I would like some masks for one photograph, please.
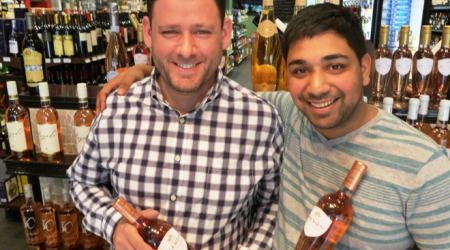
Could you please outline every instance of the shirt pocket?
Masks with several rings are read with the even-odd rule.
[[[233,167],[231,168],[216,166],[209,166],[206,170],[206,180],[204,186],[205,193],[202,199],[202,214],[208,218],[212,218],[216,219],[220,217],[230,220],[234,219],[239,214],[243,212],[241,211],[247,212],[253,204],[256,188],[254,167],[249,164],[240,164],[243,166],[229,165]]]

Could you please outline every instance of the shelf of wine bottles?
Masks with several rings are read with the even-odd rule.
[[[36,161],[32,161],[28,162],[22,161],[11,160],[8,158],[4,160],[4,161],[7,166],[6,174],[15,175],[26,175],[48,177],[67,178],[66,170],[68,169],[78,155],[64,155],[64,163],[43,162],[41,154],[36,154]]]

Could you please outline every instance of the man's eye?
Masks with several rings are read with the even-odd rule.
[[[332,64],[331,69],[336,70],[340,69],[343,67],[340,65],[333,65]]]
[[[297,69],[293,72],[297,74],[302,74],[307,73],[307,69]]]
[[[204,30],[200,30],[195,33],[199,34],[208,34],[211,32]]]
[[[172,30],[167,30],[169,31],[164,31],[161,33],[166,34],[175,34],[176,32]]]

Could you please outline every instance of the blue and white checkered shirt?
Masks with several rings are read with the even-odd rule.
[[[278,202],[279,169],[283,148],[282,123],[274,106],[259,96],[226,77],[218,70],[217,82],[193,111],[182,116],[166,102],[157,83],[157,70],[151,76],[135,83],[123,98],[114,93],[107,97],[107,109],[94,121],[81,153],[67,172],[72,183],[71,194],[77,207],[85,214],[84,223],[87,229],[111,241],[115,226],[122,216],[112,208],[113,198],[109,192],[102,184],[110,182],[118,194],[124,197],[138,209],[150,208],[159,211],[159,218],[168,222],[196,249],[238,249],[242,246],[251,249],[271,249]]]

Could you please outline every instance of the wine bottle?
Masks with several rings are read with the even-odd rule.
[[[430,97],[427,95],[420,95],[419,100],[420,100],[420,104],[418,113],[418,117],[417,124],[415,127],[419,130],[428,135],[430,133],[431,133],[432,128],[427,119],[428,110]]]
[[[81,243],[83,250],[98,250],[102,248],[102,238],[88,230],[84,225],[82,222],[84,218],[84,216],[80,211],[78,214],[79,221],[79,225],[81,228],[81,233],[80,237]]]
[[[417,123],[418,115],[418,111],[420,104],[420,100],[417,98],[410,98],[409,100],[409,104],[406,122],[407,123],[412,126],[415,127],[416,127],[418,122]]]
[[[59,57],[60,58],[64,57],[64,53],[63,36],[64,29],[60,22],[58,14],[54,14],[54,22],[53,37],[54,51],[55,57]]]
[[[273,0],[263,0],[263,9],[257,31],[257,35],[252,49],[251,66],[251,72],[253,88],[254,91],[263,91],[288,90],[289,88],[287,76],[286,64],[282,54],[278,32],[275,22]]]
[[[60,244],[60,237],[59,222],[57,218],[57,212],[60,206],[53,204],[52,197],[49,185],[47,185],[42,187],[42,191],[44,204],[40,209],[42,221],[44,235],[46,239],[45,243],[47,247],[52,248],[57,248]]]
[[[58,214],[59,221],[62,234],[62,242],[65,249],[79,249],[81,246],[79,231],[78,216],[78,211],[74,205],[72,204],[68,189],[66,188],[62,188],[62,193],[64,205],[59,211]]]
[[[385,112],[390,113],[392,114],[393,106],[394,101],[392,97],[384,97],[383,100],[383,106],[382,108]]]
[[[432,91],[431,98],[430,109],[436,110],[441,99],[445,99],[449,88],[450,82],[450,25],[444,26],[442,38],[441,47],[435,56],[432,75]]]
[[[64,56],[68,58],[70,58],[75,57],[75,53],[74,38],[73,31],[69,24],[68,16],[67,14],[63,14],[64,21],[63,32],[63,44]]]
[[[158,219],[148,219],[140,215],[140,213],[129,203],[124,199],[124,198],[120,197],[114,202],[113,206],[126,220],[136,228],[138,232],[144,240],[150,246],[155,249],[169,249],[169,243],[173,247],[170,249],[186,249],[193,250],[194,248],[189,245],[183,238],[170,224],[165,221]],[[168,242],[169,238],[172,238],[172,244]],[[178,245],[173,245],[176,243]]]
[[[88,47],[86,34],[81,22],[81,16],[79,15],[74,15],[74,19],[76,16],[77,25],[75,29],[76,39],[77,42],[76,43],[77,53],[78,57],[83,58],[87,57],[88,55]]]
[[[109,82],[110,80],[129,67],[129,60],[126,48],[121,38],[119,23],[119,14],[118,7],[117,3],[111,3],[110,6],[111,33],[105,56],[105,64],[107,75],[107,81]]]
[[[90,26],[87,25],[86,13],[84,11],[82,15],[79,16],[82,18],[80,18],[82,25],[82,27],[84,31],[86,37],[87,47],[88,56],[94,55],[93,54],[93,48],[91,34]]]
[[[394,114],[403,119],[406,115],[407,109],[407,103],[405,99],[405,94],[408,83],[410,73],[411,69],[412,59],[412,54],[408,47],[410,26],[406,25],[401,27],[399,45],[398,49],[394,52],[393,57],[393,61],[391,69],[392,75],[392,96],[394,99],[394,104],[393,108]]]
[[[412,98],[418,98],[422,94],[426,94],[428,88],[430,84],[431,78],[431,73],[433,66],[434,57],[433,53],[430,48],[431,36],[431,25],[422,25],[420,44],[417,53],[416,51],[413,57],[412,80]]]
[[[91,14],[90,12],[86,12],[86,17],[87,21],[86,26],[89,31],[90,29],[90,34],[92,49],[92,54],[94,55],[99,54],[98,50],[97,39],[97,35],[96,30],[91,19]]]
[[[96,11],[95,14],[95,20],[94,22],[96,33],[98,48],[98,54],[105,53],[106,50],[105,49],[107,45],[106,43],[106,39],[102,29],[102,19],[103,21],[102,15],[103,15],[101,11]]]
[[[47,14],[43,14],[41,17],[42,29],[42,35],[45,51],[46,58],[53,58],[54,56],[54,48],[52,34],[52,29],[50,24],[48,23],[47,18]]]
[[[382,101],[385,95],[386,89],[390,81],[390,72],[392,61],[392,55],[388,47],[389,30],[389,26],[384,25],[380,27],[380,31],[378,48],[374,52],[372,67],[372,95],[369,103],[374,106],[378,108],[382,108]]]
[[[438,113],[437,122],[435,128],[430,132],[429,136],[438,144],[444,146],[447,150],[447,152],[449,152],[450,146],[450,133],[447,127],[448,123],[449,116],[450,102],[449,100],[444,99],[440,101],[440,104]]]
[[[64,161],[63,145],[61,132],[60,123],[56,109],[51,106],[50,102],[48,85],[46,81],[39,83],[40,98],[41,108],[37,111],[36,118],[38,132],[43,162],[52,162],[59,163]]]
[[[78,96],[79,108],[74,115],[75,132],[77,147],[77,152],[80,153],[84,145],[85,140],[90,130],[90,126],[95,117],[94,112],[88,106],[87,92],[87,88],[85,83],[77,83],[77,92]]]
[[[322,196],[313,208],[306,222],[301,235],[296,245],[295,250],[322,249],[326,249],[330,250],[334,248],[351,223],[353,216],[353,209],[351,201],[352,196],[368,168],[368,167],[359,161],[355,161],[347,176],[343,182],[341,188],[336,192]]]
[[[33,161],[35,158],[34,146],[32,138],[31,126],[28,107],[27,108],[19,103],[16,81],[7,81],[7,88],[9,99],[9,106],[6,110],[5,117],[9,140],[11,149],[12,159],[16,160],[27,161]]]
[[[16,20],[12,20],[12,29],[11,34],[10,34],[8,43],[9,47],[9,56],[14,57],[19,57],[22,51],[21,42],[21,38],[19,34],[16,29]]]
[[[11,150],[9,142],[8,134],[6,126],[5,117],[4,113],[3,115],[2,113],[0,116],[0,140],[1,146],[0,157],[4,159],[5,158],[11,155]]]
[[[293,16],[299,15],[298,14],[302,9],[306,8],[306,0],[295,0],[294,12]]]
[[[39,90],[38,83],[46,80],[45,56],[43,42],[39,38],[35,29],[35,18],[34,14],[30,13],[25,13],[26,19],[27,32],[24,39],[22,44],[23,52],[23,61],[24,67],[28,90],[30,95],[35,95],[39,94]]]
[[[33,194],[32,186],[31,184],[27,184],[23,186],[25,199],[25,204],[21,206],[21,210],[20,208],[27,243],[31,248],[36,249],[45,249],[45,238],[43,233],[43,229],[40,211],[41,205],[39,202],[35,202]]]
[[[139,64],[147,65],[151,65],[151,59],[150,50],[145,44],[143,41],[143,32],[142,25],[137,23],[138,37],[137,41],[138,40],[137,44],[133,47],[132,51],[132,55],[134,60],[134,64],[138,65]]]

